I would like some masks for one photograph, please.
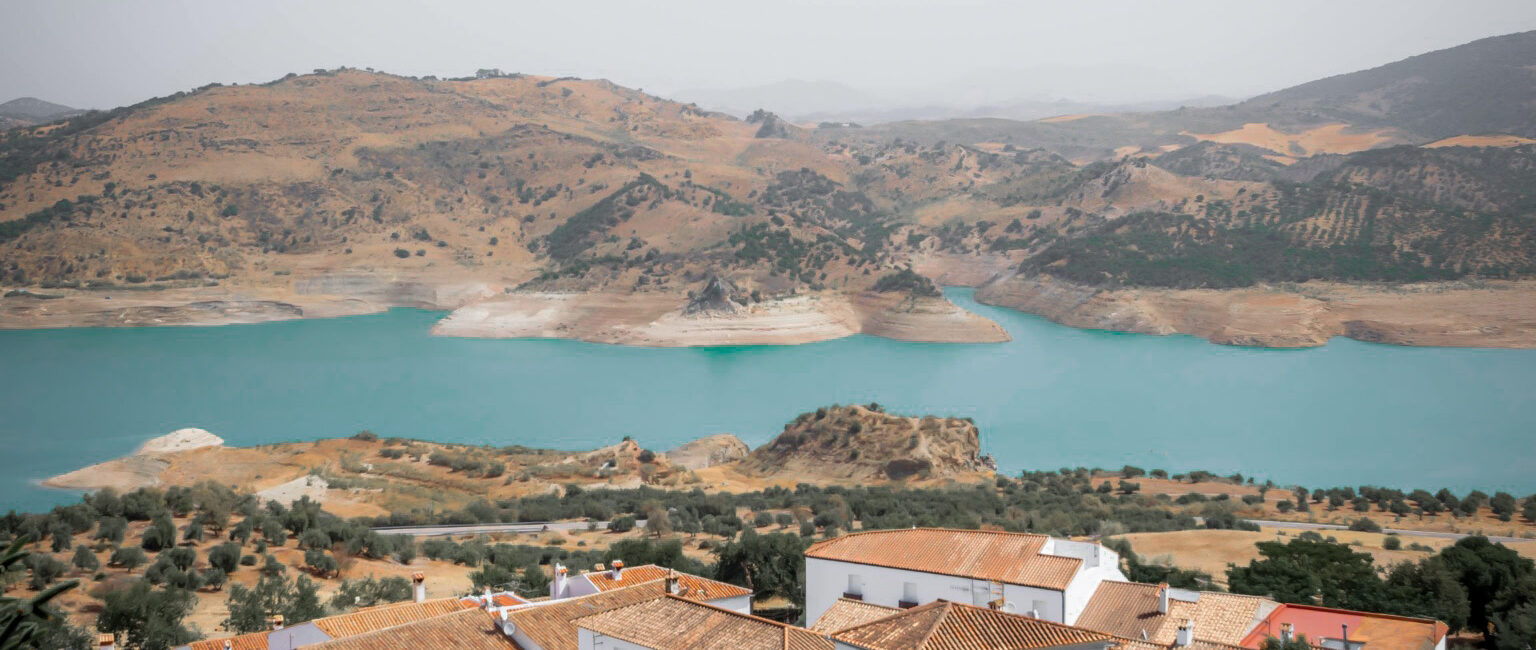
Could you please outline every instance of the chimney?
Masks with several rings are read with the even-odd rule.
[[[284,618],[281,614],[277,614],[269,619],[272,631],[277,631],[283,629]]]
[[[97,643],[99,650],[115,650],[115,636],[112,634],[98,634]]]
[[[1158,585],[1158,612],[1166,615],[1169,611],[1170,599],[1169,586],[1166,582]]]
[[[225,640],[223,645],[224,650],[232,650],[233,644],[231,640]]]
[[[987,602],[988,609],[995,611],[1001,611],[1003,606],[1003,599],[999,598]]]
[[[622,577],[623,569],[625,565],[623,561],[616,558],[612,563],[611,579],[615,581],[621,581]]]
[[[489,613],[495,609],[495,605],[493,593],[490,587],[488,586],[484,589],[483,600],[483,606]]]
[[[679,580],[676,570],[669,569],[665,579],[665,589],[668,594],[679,594]]]
[[[568,569],[559,563],[556,563],[553,572],[553,578],[550,584],[550,595],[551,599],[560,599],[565,597],[566,586],[566,582],[568,574]]]
[[[1293,624],[1288,622],[1281,625],[1281,641],[1288,643],[1293,639],[1294,633]]]
[[[1190,645],[1193,640],[1194,624],[1192,620],[1187,620],[1178,627],[1174,647],[1184,647]]]
[[[606,571],[606,566],[602,563],[596,563],[594,566],[594,571],[600,573]]]
[[[425,578],[425,574],[421,572],[417,572],[412,574],[411,578],[414,589],[414,602],[419,603],[425,602],[426,598]]]

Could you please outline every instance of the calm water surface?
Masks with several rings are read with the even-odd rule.
[[[402,309],[371,316],[201,328],[83,329],[0,332],[0,508],[36,509],[76,500],[76,494],[36,487],[39,479],[127,453],[147,438],[187,426],[206,428],[236,445],[344,436],[366,428],[383,435],[447,441],[587,449],[631,435],[658,451],[713,432],[734,432],[751,445],[765,443],[798,413],[826,404],[879,402],[895,412],[971,415],[981,427],[984,447],[1006,471],[1082,466],[1205,469],[1316,486],[1372,484],[1536,492],[1536,351],[1400,348],[1338,339],[1323,348],[1287,351],[1224,347],[1190,337],[1161,337],[1076,330],[1013,311],[975,304],[967,290],[951,290],[956,302],[1001,323],[1014,338],[1007,344],[966,345],[909,343],[862,336],[803,346],[694,349],[644,349],[555,340],[479,340],[430,337],[429,327],[442,313]]]

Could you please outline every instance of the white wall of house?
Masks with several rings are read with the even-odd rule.
[[[648,647],[612,637],[596,633],[586,628],[578,628],[578,650],[652,650]]]
[[[992,583],[984,580],[813,558],[806,558],[806,620],[812,625],[837,600],[854,588],[861,592],[864,602],[890,607],[899,607],[902,601],[924,604],[940,599],[982,606],[994,599]],[[1036,608],[1041,619],[1062,623],[1065,610],[1063,592],[1018,585],[1002,585],[1002,596],[1014,613],[1025,614]],[[850,584],[850,576],[856,577]]]
[[[713,606],[743,614],[751,615],[751,594],[725,598],[712,599],[703,602]]]
[[[1061,622],[1073,625],[1086,607],[1102,581],[1109,580],[1126,581],[1126,577],[1120,569],[1120,558],[1118,554],[1099,544],[1092,542],[1081,542],[1050,538],[1042,550],[1052,555],[1078,558],[1083,562],[1079,571],[1068,585],[1064,595],[1064,610]]]

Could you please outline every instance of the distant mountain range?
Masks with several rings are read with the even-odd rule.
[[[998,118],[1014,120],[1032,120],[1075,113],[1118,113],[1169,110],[1181,107],[1209,107],[1233,103],[1232,98],[1213,95],[1193,96],[1161,100],[1112,102],[1020,96],[1016,93],[1002,93],[997,97],[989,97],[954,88],[934,88],[926,91],[880,92],[860,89],[835,81],[786,80],[763,85],[726,89],[689,89],[667,94],[674,100],[695,103],[706,109],[743,117],[759,109],[768,110],[797,123],[845,122],[866,125],[907,120],[939,120],[961,118]]]
[[[0,119],[8,122],[7,126],[21,126],[46,123],[78,115],[85,111],[31,97],[22,97],[0,104]]]

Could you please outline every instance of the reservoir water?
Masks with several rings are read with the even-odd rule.
[[[39,509],[77,500],[77,494],[37,487],[42,478],[128,453],[147,438],[185,427],[202,427],[238,445],[346,436],[367,428],[381,435],[445,441],[589,450],[630,435],[657,451],[704,435],[731,431],[753,446],[771,439],[794,415],[826,404],[879,402],[895,413],[971,416],[981,428],[984,451],[995,455],[1002,470],[1137,466],[1178,471],[1205,469],[1315,487],[1367,484],[1529,494],[1536,488],[1536,350],[1402,348],[1341,340],[1307,351],[1220,347],[1192,337],[1162,337],[1070,329],[1018,312],[976,304],[967,290],[950,290],[952,300],[1005,326],[1013,342],[972,345],[912,343],[862,336],[802,346],[689,349],[644,349],[558,340],[480,340],[433,337],[427,332],[442,313],[399,309],[372,316],[197,328],[79,329],[0,332],[0,509]]]

